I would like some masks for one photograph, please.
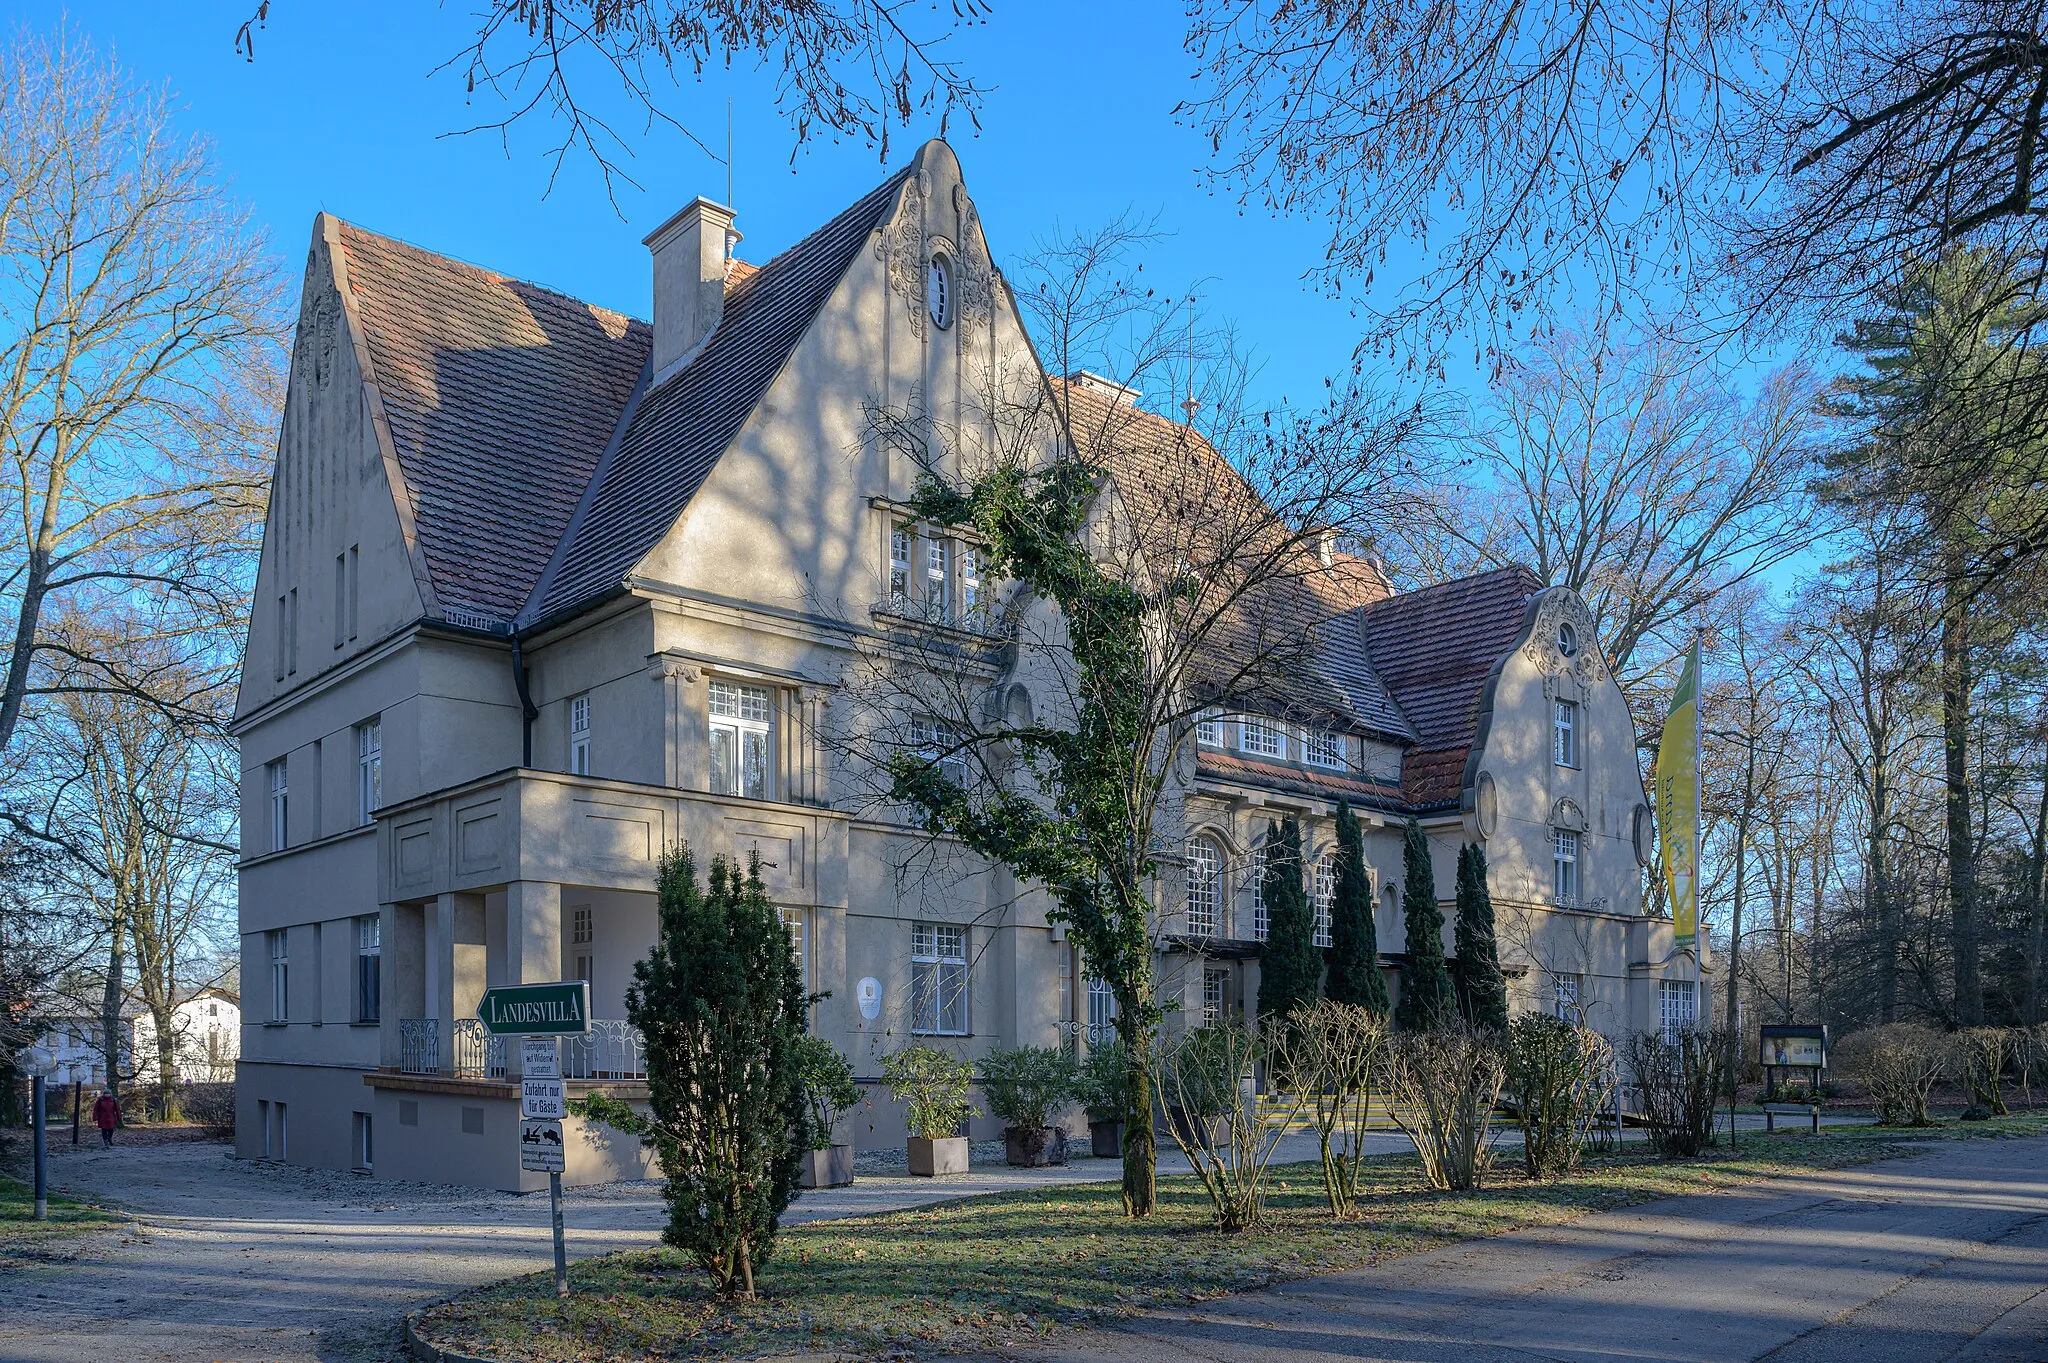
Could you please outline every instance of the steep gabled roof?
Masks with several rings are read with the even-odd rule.
[[[635,565],[667,533],[774,380],[876,226],[888,212],[904,179],[915,171],[914,161],[825,225],[760,268],[730,283],[722,319],[701,353],[681,371],[644,395],[628,412],[615,451],[596,472],[586,503],[521,619],[528,624],[572,609],[619,586]]]
[[[1418,737],[1404,764],[1404,788],[1409,801],[1426,806],[1456,799],[1461,789],[1466,758],[1475,739],[1486,685],[1497,662],[1513,648],[1525,625],[1530,597],[1544,586],[1526,567],[1514,566],[1393,595],[1360,608],[1358,616],[1374,672],[1387,685]]]
[[[338,236],[346,280],[388,420],[404,486],[393,491],[408,500],[425,561],[445,613],[463,610],[508,622],[525,602],[583,493],[648,356],[651,336],[644,322],[342,223]]]

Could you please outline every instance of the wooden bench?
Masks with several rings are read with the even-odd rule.
[[[1777,1103],[1767,1103],[1762,1105],[1765,1116],[1767,1133],[1774,1133],[1776,1119],[1780,1117],[1803,1119],[1808,1122],[1813,1133],[1818,1134],[1819,1109],[1817,1104]]]

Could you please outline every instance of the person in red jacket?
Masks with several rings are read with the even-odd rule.
[[[98,1127],[105,1147],[112,1147],[114,1132],[121,1119],[121,1107],[113,1093],[109,1090],[103,1092],[94,1104],[92,1111],[94,1123]]]

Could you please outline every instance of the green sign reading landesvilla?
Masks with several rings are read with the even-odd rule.
[[[589,1030],[588,983],[581,980],[493,987],[484,992],[476,1013],[491,1034],[587,1034]]]

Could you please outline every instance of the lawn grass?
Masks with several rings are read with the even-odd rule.
[[[2048,1134],[2048,1113],[1914,1131],[1833,1127],[1816,1136],[1743,1134],[1738,1149],[1683,1162],[1658,1161],[1639,1150],[1595,1161],[1571,1178],[1532,1185],[1506,1150],[1489,1187],[1472,1194],[1438,1194],[1425,1188],[1412,1155],[1370,1160],[1358,1221],[1339,1224],[1328,1217],[1317,1165],[1292,1165],[1272,1170],[1265,1226],[1230,1237],[1210,1230],[1210,1206],[1191,1177],[1161,1179],[1159,1214],[1136,1223],[1123,1217],[1116,1183],[1074,1185],[972,1198],[942,1205],[783,1229],[754,1303],[719,1304],[689,1260],[666,1249],[616,1254],[572,1266],[572,1297],[557,1301],[548,1274],[504,1280],[427,1310],[416,1326],[426,1339],[467,1354],[533,1363],[589,1363],[843,1351],[866,1355],[997,1349],[1158,1304],[1182,1303],[1363,1265],[1461,1240],[1568,1220],[1593,1211],[1886,1157],[1905,1139]]]
[[[121,1215],[102,1207],[53,1194],[48,1197],[48,1219],[40,1222],[33,1219],[33,1184],[0,1173],[0,1260],[33,1258],[52,1245],[65,1239],[124,1221]]]

